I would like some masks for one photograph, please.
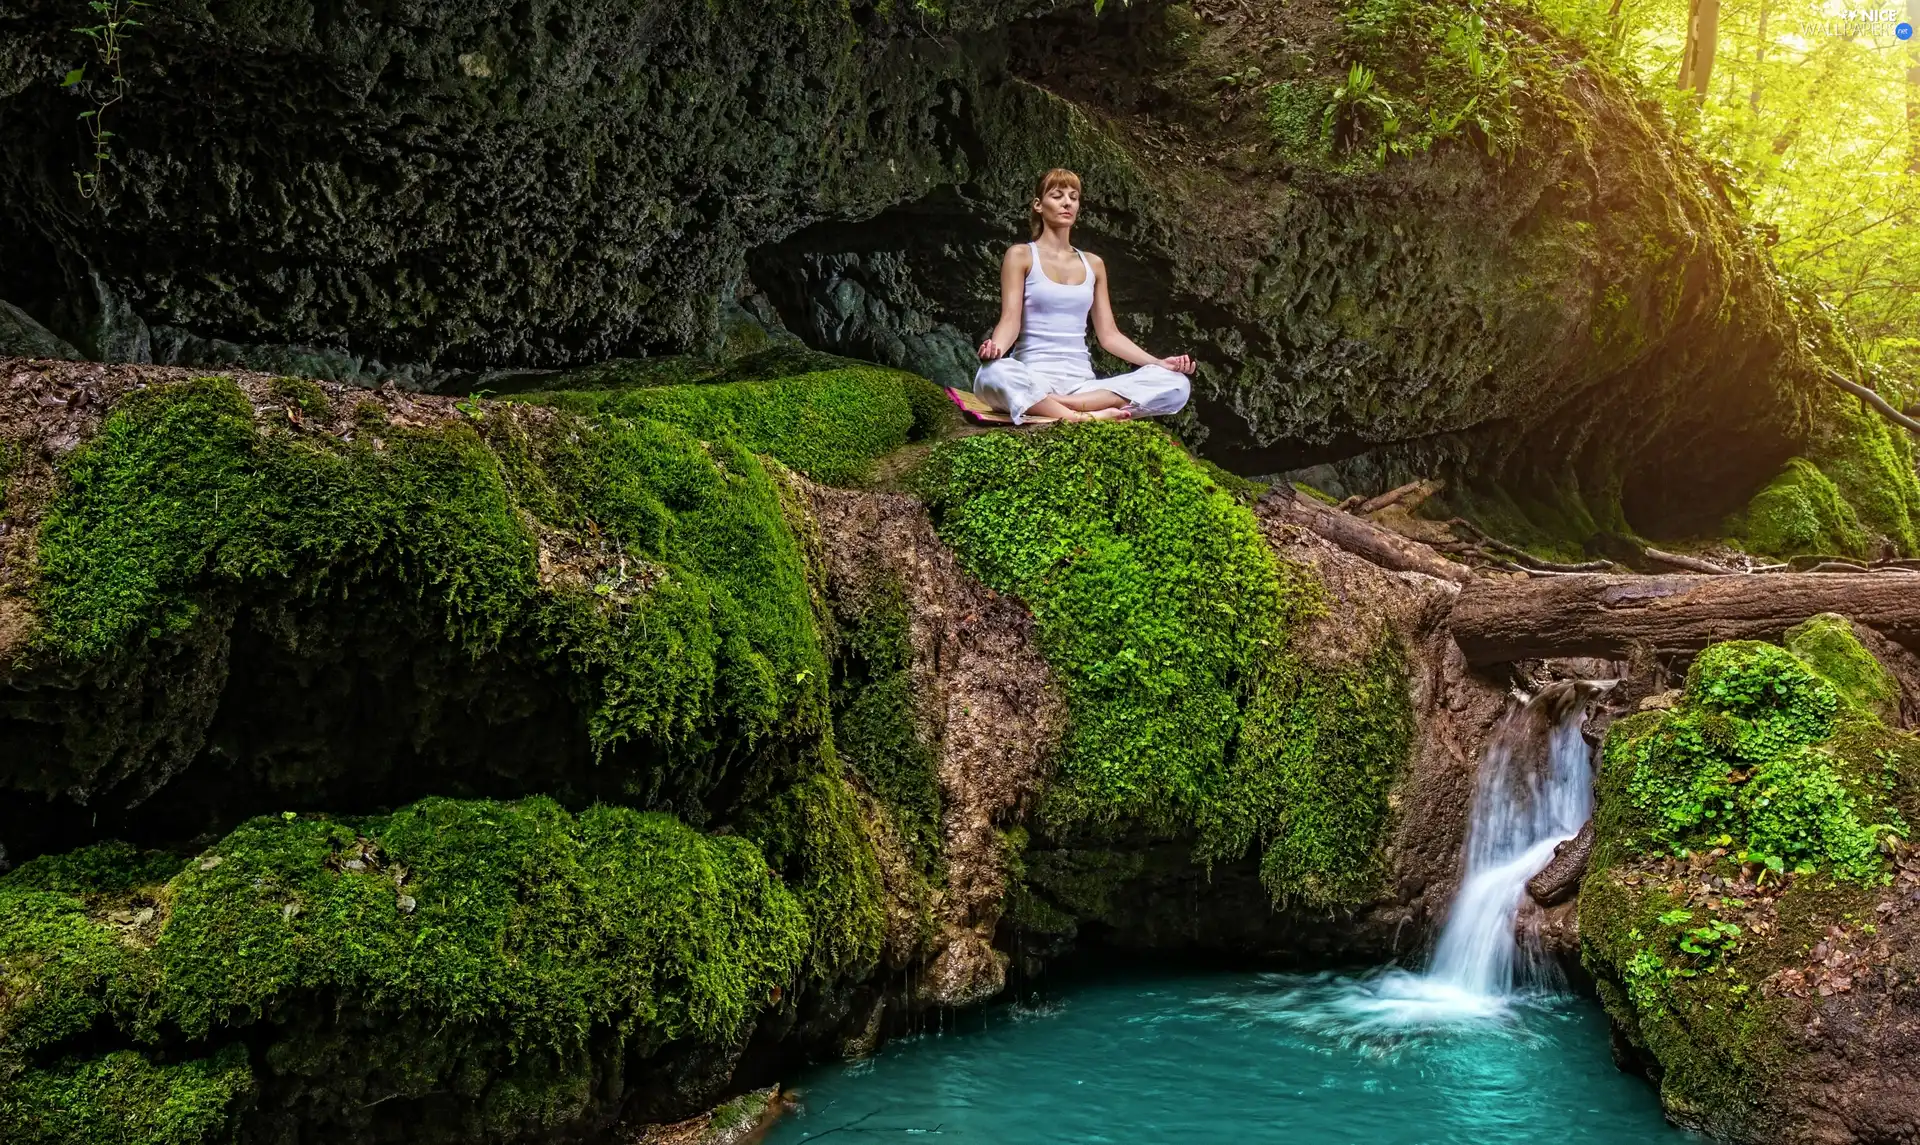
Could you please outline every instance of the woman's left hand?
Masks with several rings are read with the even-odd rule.
[[[1159,360],[1159,364],[1168,369],[1180,373],[1190,375],[1194,373],[1196,365],[1193,359],[1188,355],[1179,355]]]

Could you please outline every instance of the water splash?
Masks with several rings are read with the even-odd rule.
[[[1429,970],[1420,974],[1394,968],[1359,978],[1324,977],[1301,984],[1278,1001],[1290,1024],[1347,1041],[1365,1041],[1432,1028],[1484,1023],[1509,1016],[1514,1007],[1545,1003],[1558,990],[1557,971],[1536,946],[1522,946],[1514,932],[1526,882],[1549,862],[1557,845],[1575,835],[1592,812],[1592,753],[1581,731],[1589,700],[1611,683],[1558,682],[1503,716],[1488,745],[1478,772],[1462,882],[1442,929]]]

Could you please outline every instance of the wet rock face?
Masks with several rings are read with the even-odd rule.
[[[1121,323],[1155,353],[1192,352],[1204,363],[1183,432],[1231,467],[1252,473],[1356,457],[1346,476],[1370,485],[1446,467],[1534,487],[1609,526],[1657,527],[1730,508],[1789,456],[1800,428],[1792,318],[1769,272],[1708,177],[1614,83],[1577,68],[1529,77],[1540,96],[1511,161],[1458,142],[1387,163],[1329,162],[1278,145],[1260,100],[1220,94],[1221,64],[1254,65],[1313,87],[1345,52],[1339,6],[1319,0],[1249,21],[1216,0],[1112,7],[990,0],[943,6],[758,6],[544,0],[511,12],[435,1],[400,12],[337,1],[169,7],[134,39],[105,201],[83,205],[72,192],[74,94],[57,86],[85,49],[55,0],[31,0],[0,41],[19,77],[0,96],[0,239],[12,252],[0,292],[85,350],[233,356],[229,343],[273,343],[344,378],[375,358],[430,386],[449,369],[525,368],[714,345],[749,274],[809,342],[962,383],[973,368],[967,350],[995,315],[999,251],[1025,237],[1024,206],[1035,172],[1064,163],[1088,177],[1083,241],[1107,259]]]
[[[938,841],[942,882],[928,906],[931,935],[893,944],[912,952],[900,960],[925,964],[913,995],[908,1006],[968,1006],[998,994],[1006,982],[1007,958],[991,946],[1008,884],[1008,849],[1000,831],[1022,819],[1047,778],[1067,718],[1064,701],[1039,649],[1033,619],[1020,604],[977,583],[938,538],[922,504],[912,497],[809,487],[809,501],[821,532],[829,597],[842,624],[853,622],[894,593],[905,607],[915,733],[930,749],[941,802]],[[910,932],[921,922],[910,913],[905,920]]]
[[[350,343],[356,351],[451,365],[547,365],[609,357],[625,349],[697,346],[714,337],[719,298],[748,250],[823,215],[859,217],[964,174],[955,131],[975,55],[970,47],[916,52],[900,40],[898,21],[946,35],[1019,14],[1031,4],[969,3],[938,19],[907,5],[890,17],[826,2],[773,6],[547,0],[513,9],[432,2],[402,10],[327,0],[285,6],[215,3],[161,8],[130,42],[129,81],[142,95],[113,125],[119,145],[102,204],[81,204],[73,189],[75,97],[57,83],[87,52],[62,4],[33,0],[8,28],[0,58],[22,62],[24,82],[5,96],[6,232],[40,257],[7,286],[45,302],[84,292],[90,267],[111,280],[150,321],[245,341]]]

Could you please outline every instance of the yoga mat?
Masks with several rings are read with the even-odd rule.
[[[982,424],[1012,426],[1012,420],[1007,413],[990,408],[976,393],[949,387],[946,392],[951,400],[971,419]],[[1030,415],[1021,424],[1053,424],[1057,419]]]

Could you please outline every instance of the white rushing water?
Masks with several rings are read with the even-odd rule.
[[[1574,701],[1548,734],[1546,766],[1520,756],[1526,740],[1496,734],[1482,764],[1472,815],[1464,878],[1438,941],[1433,962],[1425,977],[1469,995],[1503,997],[1528,984],[1516,971],[1538,972],[1536,967],[1516,965],[1521,951],[1514,937],[1516,917],[1526,882],[1549,862],[1557,845],[1575,836],[1592,811],[1591,750],[1581,731],[1586,704]]]
[[[1430,967],[1423,973],[1390,970],[1359,979],[1325,979],[1313,994],[1291,1000],[1297,1023],[1327,1032],[1366,1036],[1499,1017],[1516,1001],[1552,988],[1552,966],[1515,940],[1515,925],[1527,881],[1549,862],[1557,845],[1575,836],[1592,811],[1592,752],[1581,731],[1589,698],[1605,684],[1555,684],[1522,707],[1508,712],[1490,740],[1478,772],[1462,881],[1441,931]]]

